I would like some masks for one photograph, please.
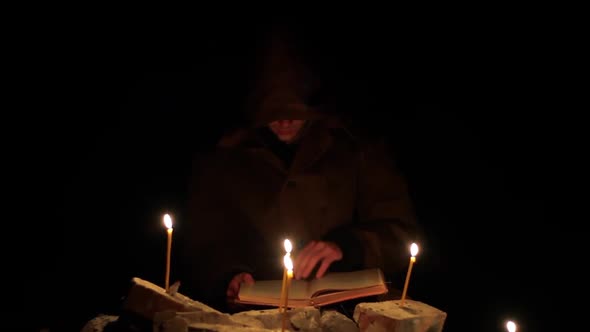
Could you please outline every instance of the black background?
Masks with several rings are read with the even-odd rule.
[[[181,8],[164,13],[79,11],[75,14],[35,12],[12,26],[6,53],[14,56],[4,63],[10,72],[8,96],[16,100],[5,114],[6,172],[11,204],[4,231],[9,257],[5,271],[14,271],[17,278],[10,289],[18,294],[17,311],[29,316],[23,324],[77,330],[89,319],[102,312],[115,314],[131,277],[137,276],[163,284],[166,236],[161,219],[167,211],[175,217],[176,233],[182,232],[186,180],[192,156],[216,141],[222,129],[238,118],[254,43],[270,20],[245,16],[210,15],[198,11],[184,12]],[[582,247],[574,239],[568,206],[573,206],[573,192],[564,188],[575,180],[568,155],[576,142],[578,120],[569,117],[581,109],[570,104],[574,93],[566,77],[574,67],[569,57],[578,47],[548,19],[536,19],[522,13],[454,18],[418,15],[400,22],[404,15],[362,16],[298,16],[297,21],[317,48],[326,70],[358,123],[386,134],[397,147],[399,165],[407,176],[418,213],[427,230],[428,242],[423,244],[411,278],[409,295],[449,313],[445,331],[502,331],[505,320],[515,319],[525,331],[540,330],[570,292],[573,261],[567,249]]]

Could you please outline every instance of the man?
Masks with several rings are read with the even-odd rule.
[[[186,295],[223,311],[233,311],[231,304],[239,292],[240,284],[267,279],[280,279],[282,275],[283,242],[286,237],[294,243],[294,278],[321,278],[327,271],[348,271],[379,266],[387,277],[400,274],[407,267],[408,249],[417,236],[415,219],[403,177],[398,173],[383,141],[363,139],[351,133],[339,119],[322,111],[319,83],[288,43],[274,41],[270,47],[248,103],[250,125],[223,135],[215,151],[197,157],[191,190],[187,230],[183,231],[185,249],[183,287]]]

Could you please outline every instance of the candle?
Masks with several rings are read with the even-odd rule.
[[[279,308],[279,313],[283,310],[282,306],[281,306],[284,300],[285,293],[287,280],[287,269],[285,266],[284,270],[282,284],[280,301]],[[287,256],[290,256],[290,252],[292,251],[292,245],[290,241],[291,240],[285,239],[284,243],[284,247],[286,252],[284,259],[285,260]]]
[[[167,293],[169,290],[169,285],[170,267],[171,251],[172,235],[173,231],[172,224],[172,220],[169,214],[165,214],[164,217],[164,223],[167,229],[167,250],[166,261],[165,284],[165,289]]]
[[[400,306],[401,305],[405,304],[404,303],[410,278],[413,265],[414,264],[416,260],[416,256],[418,252],[418,247],[416,243],[412,243],[411,248],[410,247],[411,254],[410,263],[408,269],[404,286],[402,294]]]
[[[506,327],[508,331],[509,332],[516,332],[517,328],[516,325],[513,321],[509,321],[506,323]]]
[[[293,277],[293,263],[290,256],[290,253],[287,253],[284,257],[284,264],[287,271],[286,285],[285,290],[283,307],[282,328],[283,332],[286,328],[287,317],[288,299],[288,294],[291,281]]]

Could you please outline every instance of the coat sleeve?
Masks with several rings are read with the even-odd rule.
[[[363,268],[380,267],[386,275],[399,275],[407,266],[409,255],[409,249],[412,242],[420,242],[422,232],[417,222],[406,181],[395,164],[392,154],[384,140],[366,143],[359,149],[356,188],[356,214],[352,223],[331,232],[325,238],[338,244],[343,252],[343,259],[335,264],[333,270],[347,270]]]
[[[183,235],[181,239],[179,268],[182,282],[181,293],[211,306],[219,310],[225,310],[226,290],[229,282],[234,275],[240,272],[250,272],[246,264],[248,258],[233,244],[238,243],[240,234],[234,230],[231,224],[234,219],[227,205],[229,201],[223,190],[223,178],[220,173],[217,160],[208,155],[197,158],[194,164],[188,191],[187,213],[183,229],[178,231]]]

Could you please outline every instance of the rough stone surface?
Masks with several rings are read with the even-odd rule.
[[[186,332],[260,332],[277,331],[275,330],[271,330],[263,328],[249,327],[241,327],[235,326],[219,325],[203,323],[198,323],[194,324],[191,324]]]
[[[353,318],[362,332],[392,331],[399,332],[442,332],[447,313],[419,301],[407,300],[401,306],[399,300],[392,301],[365,303],[359,303],[355,308]]]
[[[149,320],[153,320],[156,313],[170,310],[178,312],[186,312],[201,311],[219,313],[220,312],[200,302],[195,301],[184,295],[178,292],[171,294],[166,293],[163,288],[148,281],[136,277],[132,279],[132,285],[124,304],[124,309],[135,313]]]
[[[123,328],[132,326],[125,331],[182,332],[208,331],[213,332],[233,331],[237,332],[282,331],[283,314],[278,309],[254,310],[233,314],[222,313],[202,303],[191,299],[177,292],[173,294],[166,293],[161,287],[134,277],[134,283],[126,300],[124,310],[133,315],[113,316],[101,315],[89,321],[80,332],[107,332],[111,326],[117,325]],[[400,332],[441,332],[447,315],[445,312],[421,302],[406,299],[403,308],[398,300],[360,303],[356,305],[352,319],[335,310],[306,307],[287,310],[286,331],[313,332],[379,332],[383,331]],[[136,316],[141,318],[141,323],[132,319]]]
[[[100,315],[96,317],[87,322],[81,330],[81,332],[99,332],[104,331],[107,325],[116,321],[117,321],[118,317],[119,316],[105,315]]]
[[[323,332],[359,332],[359,328],[357,324],[343,314],[337,311],[333,310],[325,310],[321,316],[320,323]]]
[[[305,307],[288,310],[287,313],[287,321],[286,328],[289,330],[306,331],[308,332],[321,331],[320,324],[320,312],[317,308],[311,307]],[[265,310],[256,310],[237,313],[233,315],[234,319],[238,318],[242,319],[247,316],[250,319],[254,319],[260,322],[264,328],[271,330],[281,329],[282,327],[283,313],[280,313],[278,309],[269,309]]]
[[[263,324],[255,318],[244,315],[238,317],[223,313],[207,311],[181,312],[168,311],[159,313],[154,318],[154,331],[161,331],[171,332],[182,331],[186,331],[191,326],[195,326],[200,324],[217,325],[231,327],[247,327],[264,328]]]

